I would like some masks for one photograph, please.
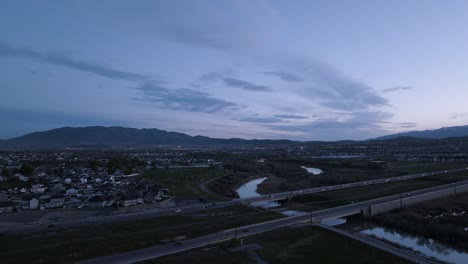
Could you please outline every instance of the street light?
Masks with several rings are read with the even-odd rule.
[[[402,187],[400,183],[399,187],[400,191],[400,210],[401,210],[403,206],[402,199]]]

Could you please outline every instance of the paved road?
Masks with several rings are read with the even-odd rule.
[[[357,187],[371,185],[382,184],[390,182],[414,179],[434,175],[454,172],[467,171],[468,168],[459,168],[461,169],[448,170],[429,173],[423,173],[366,181],[338,185],[326,186],[293,191],[284,192],[261,196],[241,199],[235,199],[230,201],[220,202],[213,204],[198,204],[180,207],[176,207],[165,209],[157,208],[144,211],[113,215],[97,216],[87,218],[67,220],[25,224],[3,226],[0,222],[0,232],[6,234],[26,234],[35,233],[47,229],[49,225],[54,225],[54,228],[68,228],[80,226],[126,221],[138,219],[151,218],[172,215],[177,213],[175,212],[180,210],[180,213],[188,213],[192,212],[226,207],[241,204],[266,201],[282,200],[297,195],[309,194]]]
[[[155,258],[180,252],[205,246],[211,244],[228,240],[235,237],[244,237],[269,231],[273,229],[309,222],[313,219],[322,219],[329,218],[355,212],[367,206],[400,199],[400,195],[393,195],[386,197],[380,198],[343,206],[316,211],[306,215],[293,216],[274,220],[241,227],[234,229],[225,230],[212,234],[192,239],[185,240],[181,245],[170,244],[170,245],[157,246],[111,256],[98,258],[81,262],[82,264],[131,263]],[[443,189],[453,188],[453,184],[447,184],[412,192],[412,197]],[[468,185],[468,181],[464,181],[458,186]]]

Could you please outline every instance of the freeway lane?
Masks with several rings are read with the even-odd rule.
[[[87,218],[57,221],[37,222],[29,224],[3,225],[0,222],[0,232],[7,234],[24,234],[35,233],[47,229],[47,226],[54,225],[54,228],[67,228],[90,225],[111,223],[138,219],[151,218],[172,215],[177,209],[183,213],[187,213],[218,208],[226,207],[240,204],[267,201],[281,200],[296,195],[310,194],[370,185],[382,184],[390,182],[406,180],[455,172],[467,171],[468,168],[459,168],[461,169],[448,170],[429,173],[423,173],[366,181],[337,185],[318,187],[293,191],[284,192],[255,197],[240,199],[236,199],[229,201],[219,202],[214,205],[206,204],[199,204],[181,207],[175,207],[167,209],[156,208],[143,211],[121,214],[98,216]]]
[[[235,237],[244,237],[269,231],[273,229],[299,224],[306,222],[310,222],[312,218],[317,219],[324,219],[357,211],[369,206],[400,199],[400,195],[394,195],[386,197],[380,198],[343,206],[316,211],[308,215],[293,216],[269,221],[222,231],[212,234],[196,238],[185,240],[183,244],[179,245],[165,245],[152,247],[120,254],[83,261],[81,264],[96,264],[117,263],[121,264],[138,262],[176,253],[205,246],[211,244],[228,240]],[[446,185],[438,186],[412,192],[412,197],[429,193],[439,190],[454,188],[451,183]],[[463,181],[457,186],[468,186],[468,181]],[[406,196],[403,200],[408,199]]]

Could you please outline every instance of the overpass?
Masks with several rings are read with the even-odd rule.
[[[186,240],[182,245],[161,245],[129,252],[118,254],[111,256],[97,258],[80,262],[82,264],[125,264],[143,261],[181,252],[232,239],[250,236],[283,227],[310,222],[314,224],[320,224],[323,220],[357,214],[361,214],[365,216],[372,215],[398,208],[401,205],[408,205],[417,203],[432,199],[454,194],[454,185],[449,184],[411,192],[411,196],[394,195],[347,205],[316,211],[306,215],[292,216],[264,222],[221,231],[216,233]],[[456,186],[456,192],[464,192],[468,191],[468,181],[464,181]],[[385,244],[375,241],[369,245],[379,244],[379,248],[386,248]],[[390,250],[385,250],[391,253],[396,250],[389,245]],[[400,251],[397,255],[403,257]],[[431,263],[429,260],[421,263]],[[405,257],[409,260],[413,256]],[[237,232],[237,230],[242,230],[242,232]]]
[[[219,208],[248,203],[275,201],[289,199],[295,196],[300,195],[317,193],[379,184],[383,184],[391,182],[408,180],[436,175],[440,175],[455,172],[468,171],[468,168],[463,168],[426,173],[422,173],[374,180],[357,182],[337,185],[318,187],[272,194],[221,202],[209,205],[205,204],[196,204],[187,206],[162,209],[160,208],[150,209],[143,211],[128,213],[117,214],[97,216],[91,220],[87,218],[73,219],[66,219],[58,221],[40,222],[36,222],[28,224],[20,224],[0,226],[0,232],[7,234],[24,234],[37,232],[46,229],[49,224],[53,224],[58,228],[68,228],[80,226],[128,221],[138,219],[151,218],[172,215],[176,210],[185,213]],[[378,207],[364,209],[360,208],[355,210],[360,210],[364,213],[366,210],[376,212],[383,207]],[[395,201],[390,207],[395,209]],[[404,201],[408,201],[408,197],[404,197]],[[343,218],[348,212],[343,212]],[[413,200],[409,198],[409,203]],[[0,217],[9,217],[7,215]],[[411,193],[418,193],[416,191]]]

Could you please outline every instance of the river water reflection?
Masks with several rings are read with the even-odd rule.
[[[450,263],[460,264],[464,264],[468,263],[468,252],[460,250],[455,249],[448,245],[429,239],[407,234],[403,232],[396,230],[389,229],[381,227],[374,227],[360,232],[370,235],[373,235],[379,238],[387,240],[412,249],[415,251],[418,251],[427,256],[434,257],[439,260],[444,261]]]

